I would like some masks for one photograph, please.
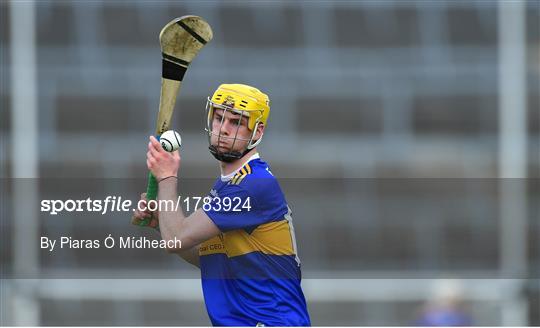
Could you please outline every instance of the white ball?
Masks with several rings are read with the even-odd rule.
[[[168,152],[172,152],[180,148],[181,146],[181,137],[179,133],[173,130],[168,130],[161,135],[159,140],[162,146],[162,148]]]

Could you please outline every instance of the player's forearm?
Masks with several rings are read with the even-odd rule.
[[[170,209],[164,209],[160,210],[159,219],[160,230],[162,239],[166,241],[182,240],[182,226],[185,219],[186,218],[181,208],[177,211]],[[173,204],[177,197],[177,179],[167,179],[160,182],[158,187],[158,200],[164,203],[172,200]],[[191,245],[185,248],[186,249],[192,247]],[[183,243],[181,248],[184,248]]]

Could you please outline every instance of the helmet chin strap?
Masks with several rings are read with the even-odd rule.
[[[251,149],[246,148],[244,152],[233,151],[225,152],[219,152],[215,146],[211,145],[210,144],[209,149],[211,154],[219,161],[227,163],[230,163],[241,158],[247,154]]]

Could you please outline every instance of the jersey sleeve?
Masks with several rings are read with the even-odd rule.
[[[253,227],[265,223],[266,219],[260,212],[257,201],[246,189],[238,185],[229,185],[220,191],[219,197],[213,197],[209,205],[203,209],[208,216],[221,231],[225,232],[233,230]]]

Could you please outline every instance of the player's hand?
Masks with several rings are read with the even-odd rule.
[[[138,226],[148,226],[154,228],[158,227],[159,223],[159,218],[158,211],[153,212],[147,209],[147,204],[146,193],[142,193],[141,198],[136,209],[134,210],[132,218],[131,223]],[[145,209],[143,211],[138,208]]]
[[[147,162],[147,166],[154,176],[158,181],[166,177],[173,176],[177,176],[181,160],[180,155],[178,150],[172,152],[168,152],[163,149],[161,145],[154,136],[150,136],[150,142],[148,143]]]

